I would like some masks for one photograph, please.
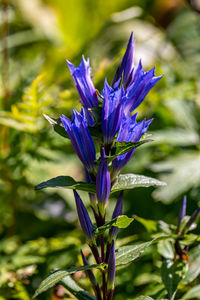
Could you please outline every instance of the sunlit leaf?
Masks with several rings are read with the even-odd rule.
[[[120,175],[117,181],[114,185],[112,189],[111,193],[122,190],[131,189],[141,187],[161,186],[163,186],[167,185],[163,182],[153,178],[141,175],[133,174],[122,174],[124,175]]]
[[[127,264],[133,261],[139,257],[152,243],[153,241],[152,239],[151,241],[139,244],[133,245],[123,246],[116,250],[116,266],[126,265]]]
[[[129,226],[132,222],[135,219],[131,218],[130,218],[125,215],[122,215],[114,219],[109,222],[105,223],[103,226],[99,227],[95,230],[95,234],[99,235],[100,234],[101,234],[112,227],[112,226],[120,228],[125,228]]]
[[[96,297],[90,294],[86,291],[81,288],[70,276],[67,276],[62,279],[60,283],[72,294],[78,299],[81,300],[95,300],[96,298]]]
[[[42,281],[42,282],[36,291],[33,297],[35,298],[36,297],[40,294],[44,292],[54,286],[58,283],[65,277],[70,275],[78,271],[83,271],[91,269],[102,269],[107,265],[103,264],[100,264],[102,265],[95,265],[75,267],[71,267],[70,269],[66,270],[57,270],[49,275],[46,279]]]
[[[138,142],[116,142],[115,147],[117,148],[114,148],[115,152],[113,155],[106,157],[110,160],[112,160],[118,156],[129,152],[146,143],[153,141],[154,140],[149,139],[145,139]]]

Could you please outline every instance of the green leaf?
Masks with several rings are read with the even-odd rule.
[[[158,248],[158,253],[163,257],[167,259],[173,259],[174,257],[174,248],[171,241],[168,238],[167,240],[163,240],[159,241],[157,246]]]
[[[96,300],[96,297],[90,294],[86,291],[81,288],[70,276],[67,276],[62,279],[60,283],[72,294],[78,299],[81,300]]]
[[[183,284],[187,284],[191,282],[195,279],[197,278],[197,277],[200,273],[200,254],[199,256],[200,250],[200,245],[198,245],[198,246],[194,248],[190,251],[189,252],[189,263],[188,270],[186,274],[184,279],[182,281]]]
[[[114,185],[112,189],[111,193],[122,190],[131,189],[139,187],[144,187],[159,186],[163,186],[167,185],[165,183],[154,178],[149,177],[141,175],[133,174],[124,174],[119,176],[117,181]]]
[[[151,241],[139,244],[134,245],[130,245],[121,247],[118,249],[116,249],[116,266],[126,265],[127,264],[133,261],[139,257],[152,243],[155,240],[151,240]]]
[[[47,121],[51,124],[55,132],[62,136],[62,137],[69,138],[68,135],[63,126],[60,125],[61,123],[60,119],[54,119],[45,114],[43,114],[43,115]]]
[[[116,148],[114,148],[115,152],[114,155],[110,156],[107,156],[107,158],[112,160],[117,157],[117,156],[122,155],[129,152],[146,143],[154,141],[150,139],[145,139],[138,142],[116,142],[115,145]]]
[[[196,285],[198,286],[195,286],[188,291],[181,299],[181,300],[196,299],[200,299],[200,285]]]
[[[169,300],[171,300],[175,299],[175,293],[176,295],[178,285],[184,276],[186,272],[186,262],[184,261],[180,261],[174,262],[174,260],[170,259],[166,259],[163,261],[161,273],[162,273],[162,279],[167,291],[169,296]]]
[[[87,266],[73,267],[69,268],[71,269],[65,270],[57,270],[49,275],[46,279],[42,281],[39,287],[36,291],[33,297],[34,298],[38,296],[38,295],[42,293],[59,283],[63,278],[72,274],[78,271],[83,271],[91,269],[104,269],[106,266],[106,264],[102,264],[98,265],[97,264],[93,265]]]
[[[134,219],[132,218],[130,218],[125,215],[122,215],[115,218],[109,222],[105,223],[103,226],[99,227],[95,230],[95,234],[99,235],[100,234],[101,234],[106,231],[106,230],[111,228],[112,226],[120,228],[125,228],[127,227],[131,224]]]
[[[96,192],[96,189],[94,184],[90,184],[82,182],[76,182],[72,177],[68,176],[59,176],[57,177],[56,177],[41,183],[35,186],[35,190],[38,190],[46,188],[52,188],[59,187],[63,188],[80,190],[89,192],[94,193]]]
[[[156,221],[142,218],[135,215],[134,216],[133,215],[134,219],[143,225],[149,233],[151,233],[157,231],[157,223]]]

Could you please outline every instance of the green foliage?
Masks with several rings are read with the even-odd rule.
[[[99,235],[101,234],[112,227],[112,226],[120,228],[126,228],[132,223],[134,219],[132,218],[130,218],[125,215],[122,215],[118,217],[113,219],[110,221],[104,224],[104,225],[97,228],[96,227],[95,234]]]
[[[174,261],[170,259],[166,259],[163,261],[162,268],[162,279],[168,292],[169,298],[171,300],[175,299],[175,297],[178,285],[181,280],[185,275],[186,271],[186,262],[184,261],[180,261],[174,262]]]
[[[36,291],[33,297],[34,298],[38,296],[40,294],[51,288],[61,281],[64,277],[68,276],[78,271],[84,271],[92,269],[103,269],[107,266],[105,264],[101,264],[101,265],[80,266],[81,267],[71,267],[70,269],[66,270],[57,270],[51,274],[43,281],[42,282],[39,287]]]
[[[160,186],[165,186],[165,183],[154,178],[148,177],[142,175],[130,174],[122,174],[124,175],[120,175],[117,181],[114,185],[112,189],[111,193],[122,190],[131,189],[139,187],[143,187]]]
[[[128,165],[124,173],[144,174],[145,178],[140,175],[131,175],[130,183],[127,187],[124,213],[135,218],[133,235],[132,226],[119,233],[119,247],[134,247],[129,244],[151,240],[159,236],[172,236],[158,241],[158,246],[151,244],[142,255],[140,260],[135,260],[125,271],[121,266],[117,272],[117,283],[119,287],[114,295],[116,299],[133,299],[133,295],[148,295],[138,299],[167,299],[167,293],[160,279],[161,255],[167,259],[171,258],[174,252],[175,228],[167,223],[174,223],[178,214],[178,208],[175,203],[181,198],[183,193],[187,193],[190,213],[196,205],[199,198],[199,148],[200,134],[199,111],[199,48],[198,30],[200,23],[194,3],[182,7],[181,1],[175,1],[174,8],[161,1],[100,1],[94,4],[87,0],[65,1],[40,0],[36,1],[9,1],[8,21],[9,29],[7,40],[9,52],[9,69],[6,87],[9,93],[5,97],[4,85],[0,92],[0,194],[0,236],[0,300],[16,299],[23,300],[30,299],[38,283],[54,268],[67,269],[81,260],[78,255],[83,239],[81,233],[75,229],[74,201],[68,189],[45,189],[38,193],[34,192],[34,185],[46,178],[68,174],[79,183],[83,181],[83,175],[69,145],[67,137],[58,120],[60,112],[69,115],[73,107],[79,107],[78,96],[65,63],[66,58],[78,65],[81,54],[92,57],[91,63],[96,72],[92,71],[95,87],[101,91],[105,75],[110,81],[123,53],[120,49],[125,46],[129,34],[133,29],[136,40],[136,45],[145,67],[156,64],[156,74],[166,73],[161,83],[150,93],[140,109],[140,114],[148,118],[154,118],[151,128],[154,142],[146,144],[135,152],[134,159]],[[190,244],[188,270],[178,285],[176,299],[199,299],[199,227],[192,233],[188,233],[180,243],[182,248]],[[88,281],[82,275],[72,277],[63,278],[62,283],[70,294],[64,298],[95,299],[90,293]],[[118,179],[113,192],[124,189],[124,179],[127,175]],[[38,299],[51,300],[53,296],[43,293]],[[149,177],[159,177],[160,181],[149,181]],[[42,114],[45,114],[53,129],[49,127]],[[131,188],[149,186],[149,190]],[[110,58],[117,54],[117,58],[112,64]],[[161,189],[154,191],[152,187],[161,185]],[[1,5],[1,27],[4,19]],[[163,202],[157,204],[154,199]],[[136,64],[140,57],[135,57]],[[156,218],[165,220],[157,222]],[[3,40],[0,49],[2,54]],[[1,61],[0,69],[4,69]],[[93,127],[93,135],[97,134]],[[161,181],[167,182],[165,187]]]

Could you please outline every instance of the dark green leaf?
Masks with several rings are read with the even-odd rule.
[[[154,140],[149,139],[145,139],[138,142],[116,142],[115,145],[116,148],[114,148],[115,152],[114,155],[110,156],[108,156],[106,157],[110,160],[114,160],[113,159],[120,155],[122,155],[129,152],[146,143],[153,141]]]
[[[151,241],[139,244],[133,245],[123,246],[116,250],[116,266],[119,266],[127,264],[133,261],[139,257],[152,243],[155,240],[151,240]]]
[[[68,135],[63,126],[61,126],[61,122],[60,119],[54,119],[45,114],[43,114],[43,115],[47,121],[51,124],[55,132],[62,136],[62,137],[69,138]]]
[[[34,298],[38,296],[40,294],[44,292],[54,286],[58,283],[65,277],[70,275],[78,271],[83,271],[91,269],[102,269],[107,265],[105,264],[96,265],[98,264],[94,265],[87,266],[73,267],[69,268],[71,269],[65,270],[57,270],[49,275],[45,280],[43,280],[39,287],[36,291],[33,297]]]
[[[114,185],[112,189],[111,193],[122,190],[131,189],[139,187],[144,187],[159,186],[163,186],[167,185],[165,183],[154,178],[149,177],[141,175],[133,174],[124,174],[119,176],[117,181]]]
[[[130,218],[125,215],[122,215],[114,219],[109,222],[105,223],[103,226],[99,227],[95,230],[95,234],[99,235],[100,234],[101,234],[108,229],[109,229],[113,226],[120,228],[125,228],[129,226],[134,219],[132,218]]]
[[[162,275],[162,279],[168,293],[169,297],[170,300],[173,300],[177,291],[177,288],[180,281],[181,281],[185,274],[186,270],[186,262],[184,261],[180,261],[174,262],[174,260],[170,259],[165,259],[163,262],[162,267],[162,271],[161,269]]]
[[[79,286],[77,284],[70,276],[67,276],[62,279],[60,283],[72,294],[78,299],[81,300],[96,300],[96,297],[90,294],[86,291],[84,290]]]
[[[59,176],[57,177],[56,177],[41,183],[35,186],[35,189],[38,190],[46,188],[52,188],[59,187],[63,188],[80,190],[89,192],[94,193],[96,192],[95,185],[82,182],[76,182],[72,177],[68,176]]]

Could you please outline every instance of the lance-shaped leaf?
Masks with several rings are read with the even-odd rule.
[[[103,269],[108,265],[104,264],[100,264],[100,265],[95,264],[93,265],[88,266],[72,267],[67,270],[57,270],[49,275],[45,280],[43,280],[39,287],[36,291],[33,297],[35,298],[36,297],[40,294],[53,287],[60,282],[63,278],[72,274],[78,271],[85,271],[91,269]]]
[[[62,124],[60,118],[58,119],[54,119],[49,116],[45,114],[43,114],[43,115],[48,122],[50,123],[53,128],[55,132],[62,136],[62,137],[69,138],[69,137],[63,126],[60,125]]]
[[[155,240],[151,240],[151,241],[139,244],[133,245],[123,246],[116,250],[116,266],[126,265],[127,264],[133,261],[139,257],[153,242]]]
[[[131,189],[139,187],[143,187],[160,186],[164,186],[167,184],[154,178],[149,177],[141,175],[133,174],[124,174],[119,176],[111,191],[111,193],[122,190]]]
[[[108,161],[109,160],[112,160],[117,157],[117,156],[122,155],[131,151],[146,143],[154,141],[151,139],[145,139],[137,142],[116,142],[114,150],[114,154],[110,156],[107,156]]]
[[[120,215],[122,216],[118,216],[118,217],[113,219],[109,222],[105,223],[104,225],[99,227],[95,230],[95,234],[99,235],[101,234],[112,227],[113,226],[119,228],[125,228],[129,226],[132,222],[135,219],[131,218],[130,218],[125,215]]]
[[[68,176],[59,176],[57,177],[56,177],[41,183],[35,186],[35,189],[38,190],[46,188],[63,188],[80,190],[89,192],[94,193],[96,192],[95,185],[96,184],[80,182],[76,182],[72,177]]]
[[[170,300],[176,299],[175,298],[175,297],[177,290],[178,285],[184,276],[186,272],[186,260],[174,262],[175,261],[170,259],[166,259],[163,261],[161,273],[162,273],[162,279],[165,286],[167,290],[169,297]]]
[[[67,276],[62,279],[60,283],[62,285],[72,294],[78,299],[81,300],[94,300],[98,299],[94,296],[90,294],[82,288],[69,276]]]

